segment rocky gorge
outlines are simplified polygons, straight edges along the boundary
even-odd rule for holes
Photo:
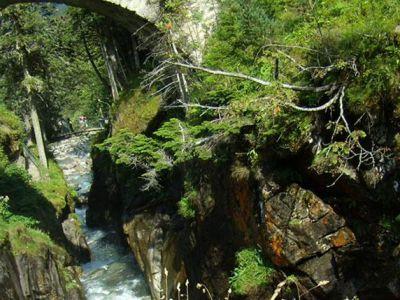
[[[0,283],[0,299],[90,299],[97,300],[132,299],[173,300],[382,299],[400,299],[400,41],[400,10],[397,1],[209,0],[122,1],[110,0],[60,0],[56,5],[19,4],[19,0],[0,0],[0,18]],[[68,8],[59,2],[90,9]]]
[[[228,167],[216,169],[212,166],[194,163],[186,168],[190,174],[196,173],[201,184],[199,193],[193,202],[196,207],[196,217],[188,222],[179,215],[176,202],[179,197],[179,182],[183,182],[181,170],[172,174],[162,193],[167,201],[151,199],[145,191],[134,189],[135,183],[142,181],[140,177],[126,176],[127,169],[115,163],[101,151],[95,150],[93,154],[95,183],[89,196],[89,211],[93,217],[93,221],[112,222],[117,218],[123,229],[129,245],[146,277],[153,299],[160,299],[168,285],[168,295],[174,295],[179,282],[182,286],[188,278],[193,297],[206,297],[196,292],[196,284],[200,282],[208,287],[218,300],[227,296],[229,287],[229,279],[235,266],[235,253],[244,248],[259,247],[267,254],[273,264],[286,273],[297,274],[296,287],[306,299],[343,299],[358,294],[370,300],[376,292],[392,300],[399,297],[397,273],[398,258],[390,253],[376,252],[374,238],[366,232],[356,234],[351,228],[353,224],[345,219],[354,212],[340,213],[341,209],[330,205],[333,196],[328,194],[320,197],[307,187],[281,180],[279,170],[258,168],[253,170],[236,160]],[[265,299],[265,294],[273,293],[273,289],[268,291],[252,290],[246,299]],[[384,270],[373,264],[361,263],[367,254],[370,260],[386,259]],[[276,271],[274,280],[277,285],[282,275]],[[379,225],[370,224],[372,230],[379,230]],[[369,268],[376,268],[374,274],[369,273]],[[238,167],[243,174],[236,174]],[[118,214],[114,213],[118,206]]]
[[[57,162],[63,171],[66,180],[71,187],[77,191],[77,203],[76,214],[62,222],[64,234],[74,247],[76,257],[82,262],[83,273],[80,279],[84,288],[85,299],[150,299],[147,295],[147,287],[134,259],[125,248],[124,242],[119,235],[119,228],[115,226],[90,228],[86,225],[87,199],[92,182],[92,167],[90,154],[91,134],[74,136],[51,145],[51,149]]]

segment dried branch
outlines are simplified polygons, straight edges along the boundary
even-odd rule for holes
[[[338,91],[329,101],[324,104],[317,107],[305,107],[299,106],[293,103],[288,102],[278,101],[278,103],[284,106],[287,106],[299,111],[306,112],[315,112],[322,111],[328,108],[334,104],[339,98],[340,97],[344,97],[344,93],[345,87],[343,86],[341,87],[340,87]],[[273,98],[268,96],[261,99],[269,100]]]
[[[339,90],[329,101],[322,105],[317,107],[304,107],[298,106],[292,103],[284,103],[284,105],[286,105],[290,107],[299,111],[308,112],[313,112],[322,111],[328,108],[334,104],[338,99],[342,99],[340,100],[341,102],[344,96],[345,87],[343,85]]]
[[[228,106],[213,106],[203,105],[196,103],[184,103],[183,101],[179,100],[178,100],[174,103],[180,103],[177,105],[173,104],[165,106],[165,108],[169,109],[170,108],[188,108],[192,107],[205,109],[208,110],[214,110],[218,111],[223,110],[227,110],[228,108]]]
[[[230,72],[219,70],[209,68],[195,65],[176,62],[167,61],[169,64],[182,67],[184,68],[198,70],[215,75],[235,78],[247,80],[252,81],[261,85],[266,86],[273,86],[274,84],[273,82],[264,80],[259,78],[250,76],[242,73],[234,72]],[[323,92],[331,90],[335,85],[330,84],[318,87],[306,86],[299,86],[286,83],[278,83],[281,87],[292,90],[297,91]]]
[[[282,281],[279,283],[274,291],[273,295],[271,296],[270,300],[276,300],[279,295],[281,292],[283,288],[287,283],[287,282],[286,278],[284,281]]]

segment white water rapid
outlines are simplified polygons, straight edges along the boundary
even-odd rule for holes
[[[86,224],[86,207],[84,206],[76,209],[76,213],[79,217],[82,224],[82,228],[91,251],[92,260],[88,263],[82,265],[83,271],[83,275],[81,279],[88,300],[150,300],[149,292],[140,270],[132,254],[123,245],[121,238],[117,232],[111,228],[89,228]],[[79,197],[85,198],[88,194],[92,182],[92,178],[89,136],[76,136],[59,142],[53,143],[50,148],[57,162],[64,173],[65,178],[69,185],[77,191]]]

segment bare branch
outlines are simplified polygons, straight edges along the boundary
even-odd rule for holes
[[[212,106],[204,105],[193,103],[183,103],[185,102],[178,100],[180,101],[176,101],[180,104],[178,105],[173,105],[175,104],[165,106],[165,108],[184,108],[193,107],[200,108],[208,110],[218,110],[216,111],[222,110],[226,110],[229,108],[226,106]]]
[[[270,299],[270,300],[274,300],[277,299],[277,298],[281,292],[283,288],[287,283],[287,279],[284,279],[286,280],[280,282],[277,286],[273,294]]]
[[[329,101],[322,105],[317,107],[304,107],[298,106],[294,104],[290,103],[286,103],[284,104],[294,109],[305,112],[315,112],[324,110],[328,108],[336,102],[340,95],[340,99],[342,99],[344,97],[344,93],[345,87],[341,87],[339,90],[339,92],[335,94],[336,95],[329,100]]]
[[[184,68],[198,70],[215,75],[224,76],[241,79],[252,81],[256,83],[260,84],[264,86],[273,86],[274,83],[270,81],[266,81],[262,79],[255,77],[250,76],[242,73],[234,72],[228,72],[220,70],[211,69],[206,67],[198,66],[192,64],[188,64],[168,61],[169,64],[182,67]],[[281,87],[297,91],[301,91],[322,92],[327,91],[332,89],[335,86],[331,84],[318,87],[306,86],[299,86],[286,83],[278,83]]]
[[[285,106],[288,106],[296,110],[306,112],[315,112],[322,111],[328,108],[334,104],[339,98],[339,96],[343,97],[344,93],[345,87],[341,87],[337,93],[327,102],[324,104],[317,107],[304,107],[296,105],[292,103],[288,102],[279,101],[279,103]],[[271,99],[271,97],[265,97],[262,99]]]

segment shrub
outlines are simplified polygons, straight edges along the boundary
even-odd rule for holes
[[[248,180],[250,176],[250,169],[246,166],[237,161],[236,161],[232,167],[231,168],[231,177],[238,182],[244,180]]]
[[[20,138],[23,134],[23,127],[22,123],[18,117],[12,112],[6,109],[4,105],[0,104],[0,122],[1,126],[0,135],[0,141],[3,142],[4,134],[8,132],[12,137],[16,139]]]
[[[181,216],[187,219],[192,219],[195,217],[195,213],[196,213],[195,209],[190,198],[186,197],[183,197],[178,203],[178,211]]]
[[[240,251],[236,254],[237,266],[234,270],[233,275],[230,279],[230,283],[233,290],[236,294],[241,295],[245,295],[257,288],[268,285],[270,283],[275,271],[270,264],[266,262],[263,258],[260,250],[253,248],[249,248]]]

